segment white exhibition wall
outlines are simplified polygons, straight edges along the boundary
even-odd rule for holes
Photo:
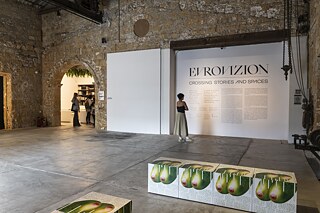
[[[160,119],[161,115],[160,106],[160,86],[161,82],[160,63],[160,49],[156,49],[152,50],[137,51],[129,52],[108,54],[107,57],[107,98],[107,129],[111,131],[142,133],[149,133],[160,134]]]
[[[160,134],[171,134],[173,130],[173,124],[175,113],[176,93],[183,92],[190,109],[187,115],[190,134],[198,134],[275,139],[292,141],[291,134],[305,134],[301,124],[302,109],[300,104],[294,104],[294,98],[298,89],[294,75],[289,75],[289,80],[285,82],[282,66],[282,43],[265,44],[229,47],[180,51],[174,52],[168,49],[157,49],[107,54],[107,129],[111,131]],[[307,61],[306,38],[302,38],[302,65],[306,80]]]
[[[187,114],[189,130],[190,134],[199,134],[228,136],[247,137],[285,140],[290,139],[289,122],[290,121],[290,127],[300,128],[296,125],[298,115],[292,113],[293,119],[289,118],[289,107],[292,108],[289,98],[290,90],[296,89],[295,79],[290,76],[288,81],[285,81],[284,75],[281,69],[282,65],[282,43],[271,43],[265,44],[194,50],[181,51],[177,53],[177,81],[176,85],[177,91],[185,94],[185,99],[189,106],[190,111]],[[299,107],[301,110],[301,106],[294,106],[296,113]],[[299,123],[301,127],[301,117]]]

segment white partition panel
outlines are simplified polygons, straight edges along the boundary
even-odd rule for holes
[[[160,134],[160,105],[160,80],[161,76],[160,69],[160,49],[152,49],[154,50],[149,50],[126,52],[107,54],[107,61],[107,129],[111,131],[142,133],[147,133]]]
[[[272,43],[270,44],[265,44],[219,48],[181,51],[177,53],[177,93],[181,92],[185,94],[185,99],[189,105],[190,110],[187,114],[189,129],[190,134],[201,134],[272,139],[288,139],[289,105],[289,81],[285,81],[282,69],[282,43]]]

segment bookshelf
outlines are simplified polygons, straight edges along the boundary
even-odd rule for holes
[[[84,103],[88,96],[91,95],[94,97],[95,93],[95,85],[91,84],[80,84],[82,85],[78,85],[78,96],[80,103],[80,105],[84,105]]]

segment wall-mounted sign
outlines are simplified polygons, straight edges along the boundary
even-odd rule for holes
[[[104,91],[99,91],[98,95],[98,99],[101,101],[105,100],[104,99]]]
[[[296,89],[295,91],[294,98],[294,104],[297,105],[301,105],[302,101],[301,89],[300,91],[300,89]]]

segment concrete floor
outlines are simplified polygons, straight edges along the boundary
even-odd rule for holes
[[[320,209],[320,185],[307,162],[302,151],[297,150],[283,141],[242,138],[203,136],[193,136],[195,143],[189,144],[177,143],[175,136],[113,133],[97,133],[94,129],[83,126],[75,129],[68,126],[64,126],[56,128],[48,128],[17,130],[0,132],[0,213],[31,213],[35,212],[48,213],[70,201],[93,191],[133,200],[133,213],[184,212],[184,213],[239,212],[235,210],[151,194],[147,193],[147,163],[159,157],[171,157],[228,164],[239,165],[295,172],[298,180],[298,205],[312,207]],[[297,212],[306,212],[301,209]]]

